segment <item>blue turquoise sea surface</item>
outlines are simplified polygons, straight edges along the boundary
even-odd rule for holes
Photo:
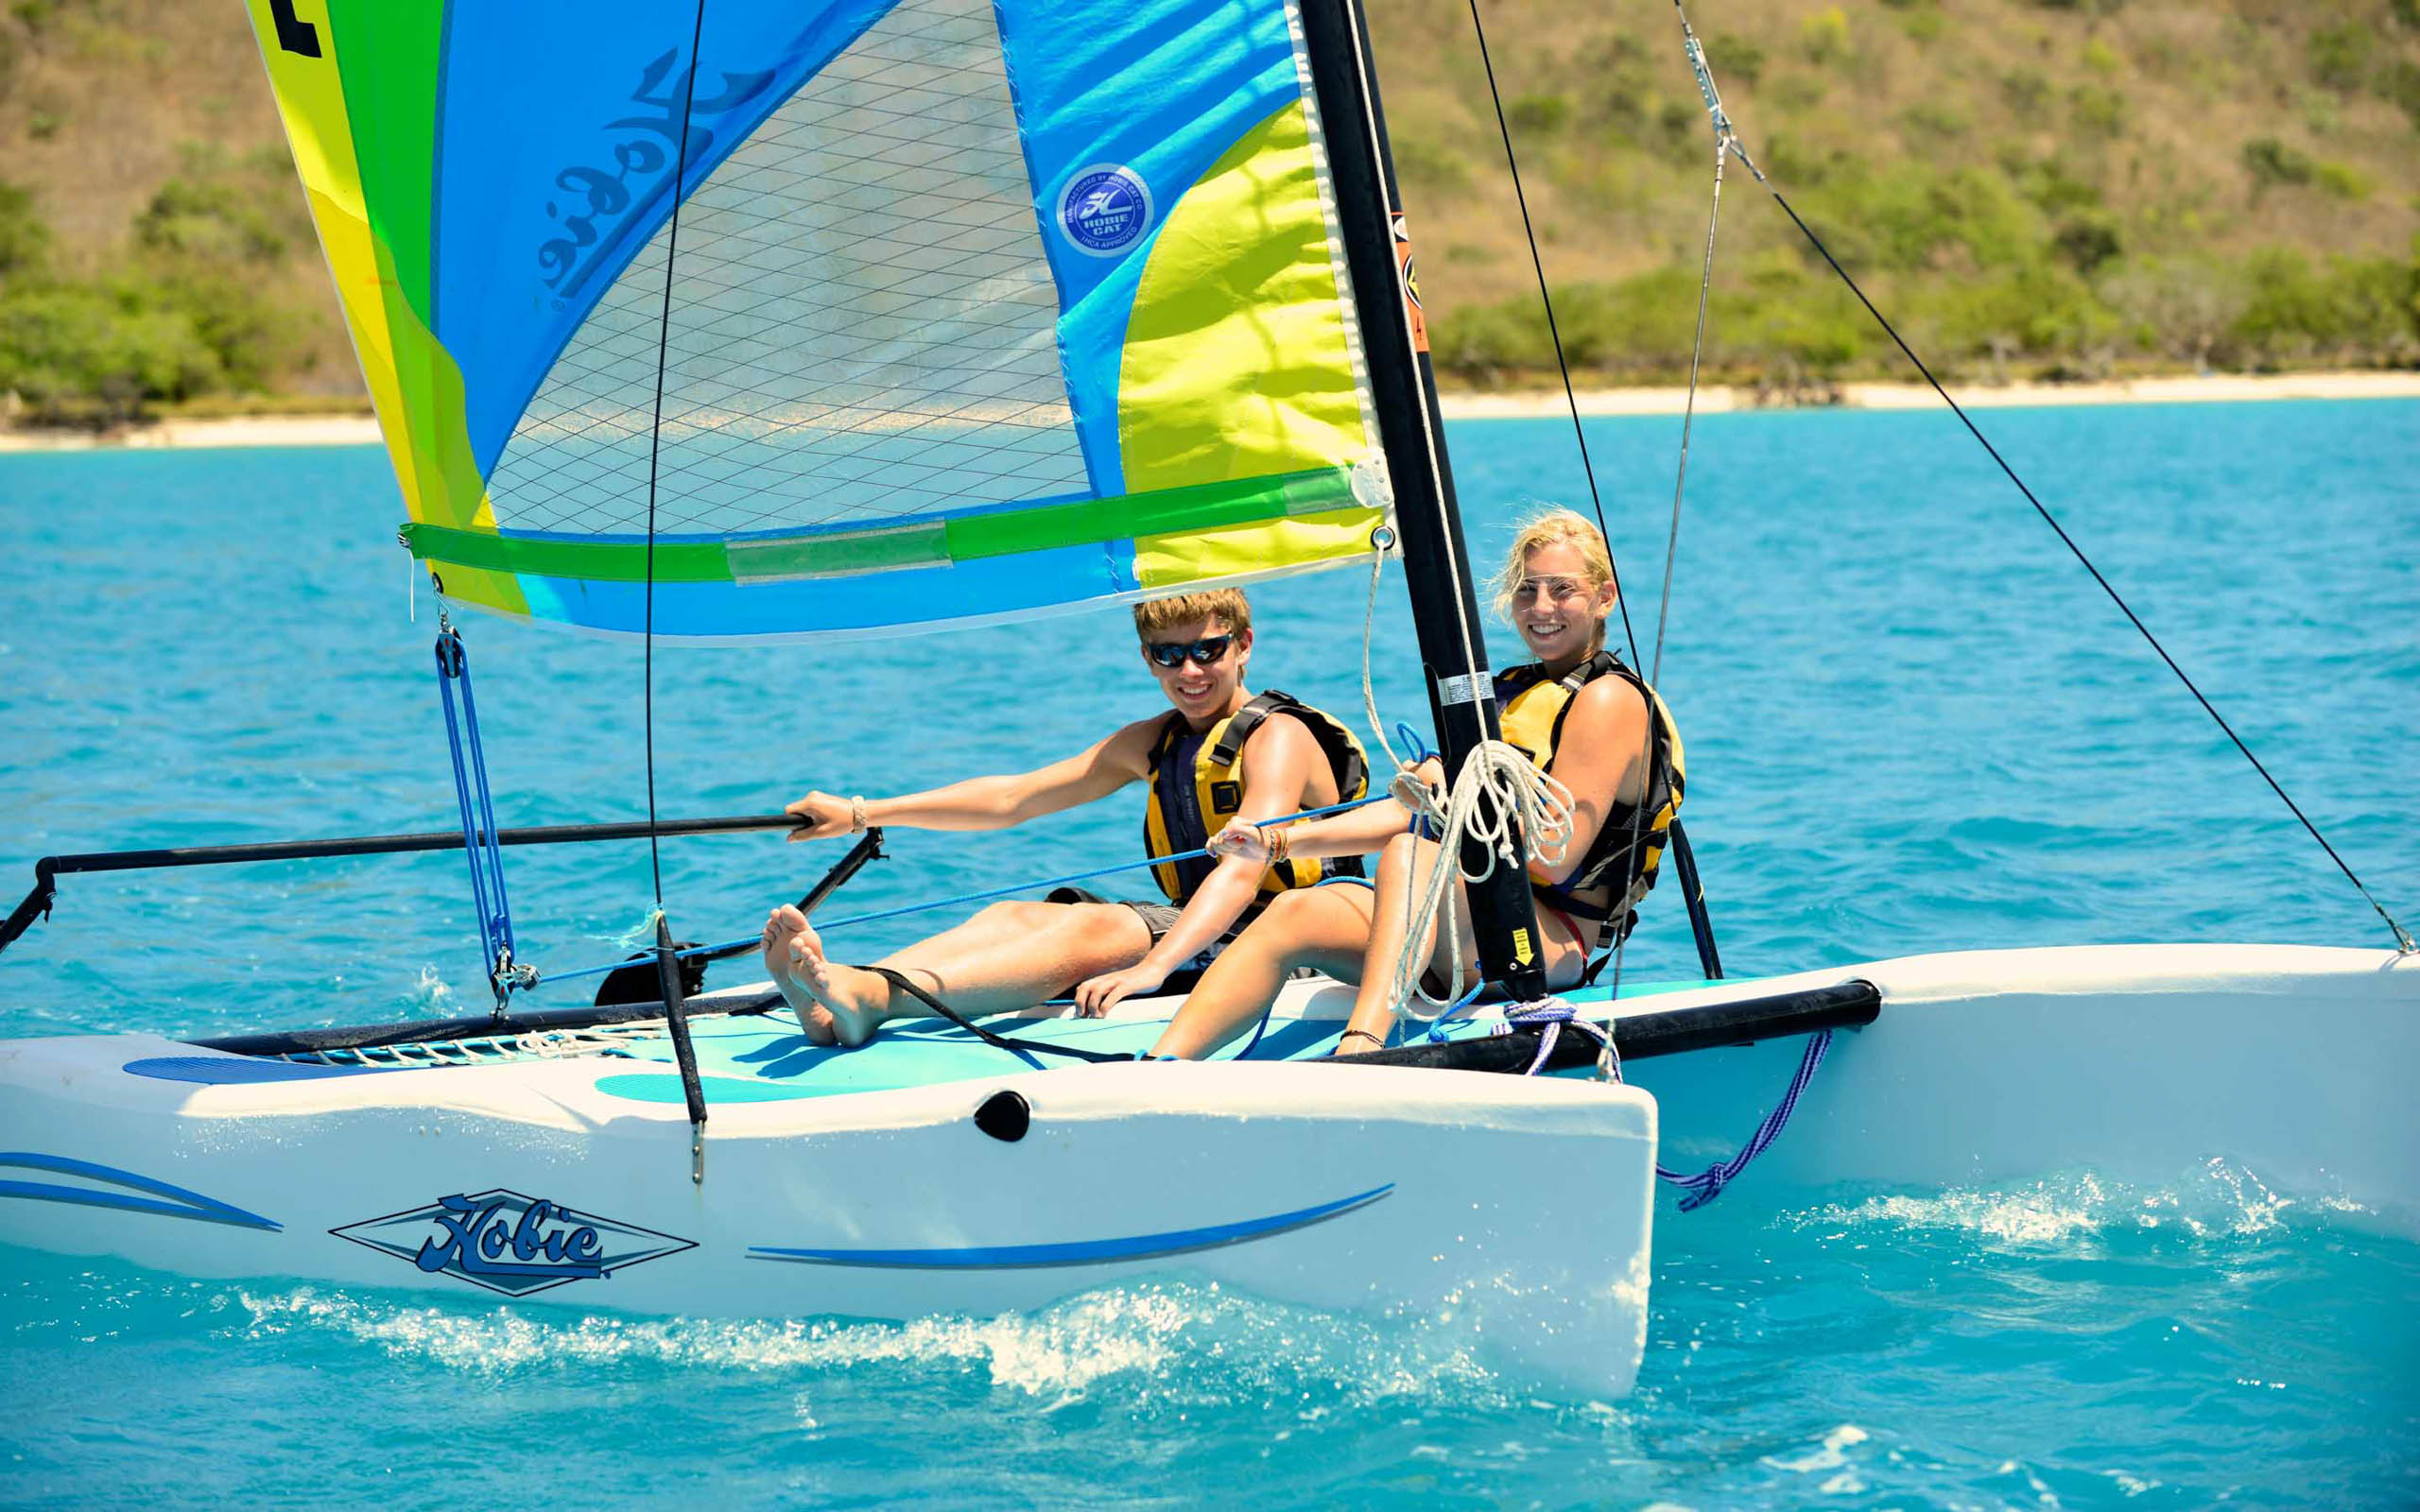
[[[1310,1314],[1182,1282],[1092,1292],[1028,1315],[737,1324],[510,1311],[467,1297],[208,1281],[0,1248],[0,1501],[26,1505],[594,1504],[623,1499],[939,1506],[1269,1504],[2408,1506],[2420,1502],[2420,1246],[2221,1162],[2130,1189],[2081,1169],[2012,1189],[1760,1194],[1753,1171],[1700,1213],[1659,1213],[1651,1345],[1634,1397],[1609,1404],[1548,1395],[1424,1321]],[[2384,943],[2374,917],[1974,445],[1942,414],[1712,415],[1698,430],[1660,679],[1689,741],[1689,821],[1735,974],[1964,947],[2149,940]],[[424,589],[415,620],[386,457],[366,449],[0,457],[0,900],[43,852],[446,827],[454,820]],[[2375,890],[2420,913],[2420,404],[2372,403],[2002,411],[1986,427]],[[0,958],[0,1036],[147,1028],[181,1035],[429,1015],[482,1001],[459,855],[67,878],[57,914]],[[808,788],[882,792],[1047,760],[1154,705],[1120,615],[855,645],[655,651],[655,755],[666,815],[765,811]],[[640,648],[480,620],[465,625],[506,823],[625,819],[646,814]],[[1139,802],[1123,799],[999,836],[907,834],[843,896],[863,910],[1122,860],[1138,844]],[[516,850],[510,869],[524,954],[557,970],[616,957],[650,906],[646,846]],[[1366,578],[1340,573],[1261,589],[1254,683],[1357,711]],[[764,835],[666,842],[664,890],[675,925],[698,938],[743,935],[834,856]],[[1641,418],[1589,425],[1641,648],[1652,658],[1677,421]],[[1491,558],[1526,503],[1587,500],[1567,423],[1461,423],[1451,434],[1474,549]],[[1381,586],[1373,674],[1388,718],[1423,714],[1398,575]],[[1657,896],[1625,970],[1651,979],[1694,970],[1677,898]],[[915,929],[906,919],[846,942],[868,954]]]

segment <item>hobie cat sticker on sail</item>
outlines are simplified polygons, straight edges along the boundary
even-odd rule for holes
[[[1080,170],[1070,178],[1058,198],[1057,218],[1065,235],[1078,249],[1094,256],[1115,256],[1138,242],[1150,224],[1153,204],[1148,184],[1129,168],[1116,164],[1096,164]]]
[[[871,634],[1000,621],[1366,559],[1387,491],[1352,481],[1382,469],[1318,119],[1288,0],[595,0],[569,27],[552,8],[356,0],[251,0],[255,27],[407,506],[402,539],[453,602],[602,631],[695,639]]]

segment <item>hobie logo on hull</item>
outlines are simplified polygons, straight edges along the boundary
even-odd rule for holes
[[[695,1247],[691,1241],[569,1209],[552,1201],[496,1188],[480,1194],[445,1195],[433,1204],[329,1230],[333,1235],[410,1263],[423,1273],[446,1275],[507,1296],[525,1296],[578,1280],[608,1278],[616,1270]]]

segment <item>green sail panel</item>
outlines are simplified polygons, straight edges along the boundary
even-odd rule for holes
[[[1387,492],[1298,26],[1286,0],[714,2],[704,8],[599,0],[568,30],[527,8],[334,0],[252,1],[256,29],[405,493],[406,543],[451,602],[612,633],[655,632],[700,640],[873,634],[1016,618],[1368,559]]]

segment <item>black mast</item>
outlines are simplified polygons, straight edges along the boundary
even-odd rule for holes
[[[1357,0],[1299,0],[1311,68],[1402,543],[1407,579],[1433,714],[1449,780],[1459,775],[1471,750],[1500,734],[1478,607],[1446,453],[1432,368],[1364,17]],[[1489,880],[1469,889],[1480,970],[1523,1001],[1546,995],[1534,911],[1525,866],[1499,862]],[[1463,860],[1474,870],[1486,863],[1483,851],[1466,843]]]

